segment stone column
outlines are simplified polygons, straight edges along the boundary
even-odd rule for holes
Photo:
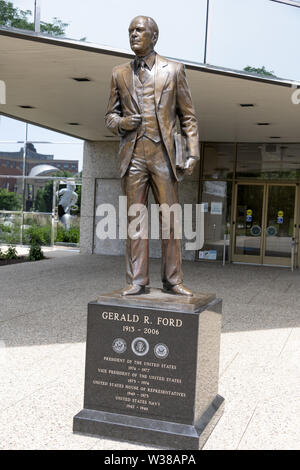
[[[112,240],[108,239],[104,240],[99,240],[95,233],[97,224],[101,218],[96,216],[96,209],[100,204],[109,203],[115,207],[117,215],[117,225],[118,223],[119,201],[119,196],[122,195],[119,173],[118,155],[119,141],[98,141],[96,142],[86,141],[84,147],[82,187],[81,224],[81,252],[88,254],[124,255],[125,251],[125,240]],[[180,202],[183,204],[196,204],[198,200],[199,176],[199,163],[194,174],[180,183],[179,190]],[[161,256],[159,240],[150,240],[150,256],[156,258]],[[184,259],[193,260],[195,256],[195,251],[185,251],[185,239],[182,240],[183,249],[182,253]],[[155,203],[151,194],[149,201],[151,203]]]

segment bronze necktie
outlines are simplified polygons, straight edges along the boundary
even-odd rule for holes
[[[139,78],[142,84],[147,80],[148,72],[145,62],[142,58],[139,62]]]

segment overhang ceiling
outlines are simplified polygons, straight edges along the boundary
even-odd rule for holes
[[[6,83],[6,104],[0,105],[0,114],[12,117],[80,138],[94,141],[114,139],[104,125],[104,117],[108,98],[112,67],[125,62],[132,57],[126,53],[78,41],[57,39],[29,33],[0,29],[0,79]],[[275,141],[300,142],[300,106],[292,103],[292,84],[300,86],[299,83],[282,80],[260,78],[234,71],[196,64],[186,63],[188,78],[199,123],[200,137],[201,141],[260,141]],[[74,78],[89,78],[90,81],[75,81]],[[254,107],[241,107],[240,104],[254,104]],[[19,106],[32,106],[34,109],[23,108]],[[269,125],[257,125],[257,123],[269,123]],[[76,122],[80,125],[70,125]]]

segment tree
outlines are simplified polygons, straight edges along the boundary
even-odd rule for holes
[[[0,0],[0,26],[12,27],[20,29],[30,30],[34,31],[34,23],[30,19],[32,16],[32,10],[22,10],[18,8],[14,7],[13,3],[5,0]],[[54,36],[62,36],[65,34],[65,30],[68,25],[67,23],[63,23],[59,18],[55,17],[52,23],[41,22],[40,26],[41,28],[41,32]]]
[[[0,187],[0,210],[17,211],[21,210],[22,206],[22,197],[14,192],[11,192],[6,189],[1,189]]]
[[[274,73],[274,71],[270,71],[266,70],[264,66],[260,67],[261,68],[257,68],[250,66],[248,66],[243,69],[243,70],[247,72],[254,73],[265,76],[276,77],[276,76]]]
[[[35,211],[42,212],[48,212],[48,213],[52,212],[53,192],[53,181],[50,181],[45,184],[44,188],[40,188],[38,189],[34,205]]]

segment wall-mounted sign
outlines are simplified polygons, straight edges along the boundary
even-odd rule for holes
[[[214,215],[222,215],[222,202],[211,202],[211,214]]]
[[[251,209],[248,209],[246,213],[246,222],[250,223],[251,221],[252,223],[252,217],[253,219],[252,215],[253,213]]]
[[[215,250],[202,250],[204,251],[199,251],[199,259],[214,260],[218,259],[217,258],[217,251]]]
[[[284,213],[282,210],[279,210],[277,214],[277,224],[281,224],[283,223],[283,219]]]
[[[275,236],[277,234],[277,230],[275,226],[268,226],[266,230],[267,236]]]
[[[251,227],[250,232],[252,236],[260,236],[261,234],[261,227],[257,225],[255,225]]]

